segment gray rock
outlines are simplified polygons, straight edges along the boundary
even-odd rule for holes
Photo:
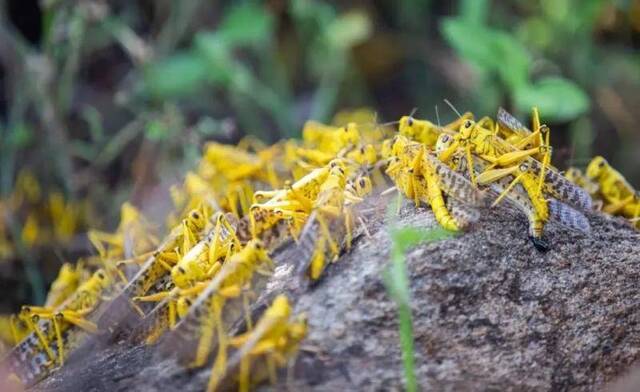
[[[407,253],[407,263],[410,276],[417,376],[422,390],[519,390],[596,390],[623,373],[640,355],[640,235],[620,219],[594,213],[589,215],[593,233],[584,236],[550,224],[546,232],[553,248],[546,254],[537,253],[526,237],[527,222],[498,211],[486,212],[476,226],[454,238],[418,246]],[[327,269],[321,281],[310,287],[303,287],[292,273],[293,253],[278,258],[282,264],[257,304],[264,304],[278,292],[286,292],[294,303],[296,312],[305,312],[309,319],[309,334],[288,377],[282,375],[274,389],[330,391],[351,390],[403,390],[403,375],[396,309],[386,292],[381,276],[389,257],[390,240],[387,227],[381,217],[367,222],[371,237],[359,236],[351,250]],[[186,370],[176,360],[149,347],[133,347],[123,343],[94,351],[51,376],[36,388],[50,390],[168,390],[197,391],[206,387],[209,369]],[[426,209],[404,204],[396,224],[429,228],[436,226],[432,213]]]

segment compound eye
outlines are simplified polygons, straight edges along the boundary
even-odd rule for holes
[[[407,123],[409,126],[413,126],[413,124],[414,122],[412,117],[409,117],[407,121]]]
[[[442,142],[446,143],[449,142],[450,138],[449,135],[444,134],[442,137]]]
[[[192,301],[190,299],[186,298],[185,297],[185,301],[184,301],[187,306],[191,306],[192,305]]]
[[[96,274],[96,275],[100,280],[104,280],[105,278],[105,276],[103,272],[102,271],[98,271]]]
[[[602,168],[606,165],[605,164],[604,160],[601,160],[598,164],[599,167]]]
[[[199,219],[200,216],[198,212],[194,211],[191,215],[193,219]]]
[[[520,165],[520,170],[523,171],[527,171],[528,169],[528,165],[525,163],[524,163]]]
[[[186,274],[186,270],[181,266],[180,267],[179,265],[178,270],[181,274]]]
[[[260,242],[256,242],[256,245],[255,246],[257,250],[259,250],[263,249],[263,247],[261,243]]]
[[[360,187],[364,188],[366,186],[366,182],[364,178],[361,178],[359,182],[360,186]]]
[[[464,127],[467,128],[471,128],[472,126],[472,122],[470,120],[466,120],[464,124]]]

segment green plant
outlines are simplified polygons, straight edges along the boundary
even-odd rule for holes
[[[215,30],[196,33],[190,47],[146,66],[144,70],[144,93],[157,100],[176,99],[193,99],[200,96],[203,90],[217,89],[226,93],[240,123],[247,133],[254,134],[266,139],[298,135],[301,123],[293,115],[291,108],[296,106],[292,74],[286,59],[277,56],[274,17],[265,7],[254,1],[230,6],[226,11],[222,21]],[[304,42],[309,42],[308,48],[302,49],[303,60],[312,80],[317,83],[311,102],[311,118],[326,121],[332,115],[341,84],[349,68],[349,52],[352,47],[367,38],[371,33],[371,25],[365,13],[355,11],[339,15],[332,6],[319,1],[305,0],[292,2],[289,9],[297,32]],[[275,123],[275,132],[264,124],[260,114],[265,115]]]
[[[543,76],[534,81],[532,65],[534,58],[525,43],[503,30],[490,26],[487,19],[489,2],[485,0],[460,0],[459,4],[460,12],[459,16],[446,18],[441,24],[441,30],[447,42],[454,48],[458,55],[472,66],[477,75],[479,87],[476,91],[478,102],[483,102],[485,111],[498,106],[505,95],[520,113],[527,112],[534,106],[538,106],[545,118],[560,121],[572,120],[585,113],[589,108],[589,99],[581,87],[568,79],[558,76]]]
[[[412,392],[418,389],[415,373],[413,334],[411,307],[411,301],[406,266],[405,254],[410,248],[419,244],[438,241],[452,237],[455,234],[440,227],[428,230],[412,227],[391,229],[391,259],[390,263],[383,273],[383,280],[389,294],[396,304],[398,308],[399,332],[405,374],[406,390]]]

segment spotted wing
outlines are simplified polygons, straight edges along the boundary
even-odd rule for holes
[[[502,107],[499,107],[497,114],[497,120],[500,125],[516,133],[521,134],[527,135],[532,132],[516,118]]]
[[[544,192],[552,196],[557,199],[581,210],[587,211],[592,209],[592,199],[586,190],[578,186],[570,181],[553,168],[548,168],[545,170],[544,187]],[[538,176],[542,168],[542,163],[530,157],[528,161],[534,174]]]
[[[449,196],[456,199],[461,202],[473,206],[483,207],[487,205],[488,201],[486,195],[477,188],[466,178],[461,174],[452,169],[430,153],[426,153],[425,158],[427,162],[434,170],[439,180],[439,185],[444,192]]]
[[[585,233],[589,233],[591,229],[589,222],[585,215],[566,204],[554,199],[548,199],[549,217],[550,221],[559,223],[568,228]]]
[[[461,228],[466,228],[472,225],[477,222],[480,218],[480,214],[479,210],[471,206],[465,204],[456,199],[452,198],[447,198],[446,203],[447,209],[451,215],[456,221]]]

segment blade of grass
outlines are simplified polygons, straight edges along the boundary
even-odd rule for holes
[[[451,237],[455,234],[440,227],[428,230],[410,227],[396,229],[392,229],[391,236],[392,240],[391,261],[383,273],[383,280],[389,294],[396,304],[398,308],[399,334],[405,375],[406,391],[412,392],[417,391],[418,387],[415,372],[415,359],[412,322],[411,303],[408,276],[406,266],[405,253],[409,248],[421,243],[437,241]]]

